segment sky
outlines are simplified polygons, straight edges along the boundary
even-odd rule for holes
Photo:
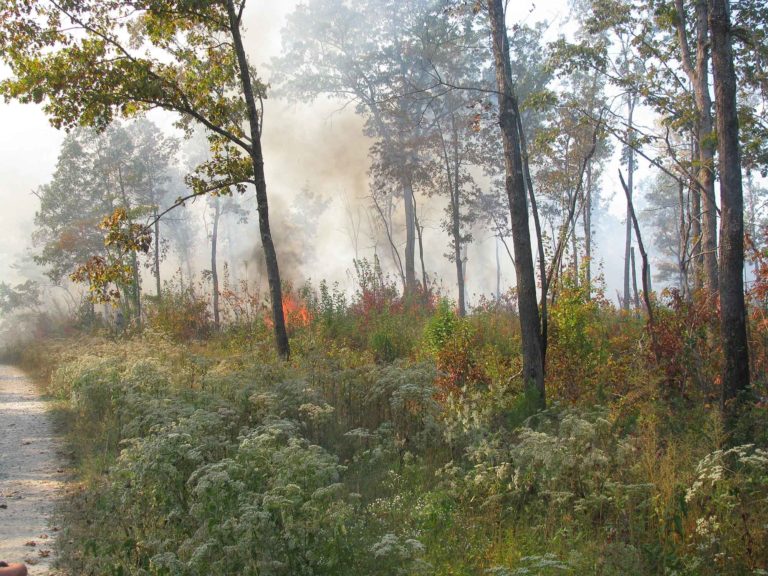
[[[358,256],[371,256],[376,239],[366,232],[365,198],[368,194],[368,140],[362,133],[362,120],[340,102],[324,100],[305,105],[291,104],[268,98],[265,109],[264,155],[271,213],[277,221],[301,204],[301,190],[307,189],[328,200],[328,208],[321,214],[318,229],[324,232],[316,239],[314,254],[297,270],[281,270],[287,277],[337,280],[347,282],[355,251],[351,240],[354,221],[360,220],[363,229],[358,242]],[[50,126],[40,106],[0,102],[0,228],[0,281],[15,283],[30,275],[28,267],[18,268],[30,251],[30,235],[38,202],[33,192],[50,179],[64,134]],[[269,81],[267,62],[280,52],[280,33],[286,16],[299,2],[291,0],[271,1],[251,1],[245,13],[246,41],[249,58]],[[471,303],[475,292],[490,293],[495,287],[495,243],[490,233],[477,235],[469,250],[468,292]],[[614,206],[602,219],[598,233],[598,251],[603,261],[610,294],[620,281],[623,257],[623,241],[614,237],[623,230],[616,216],[621,209]],[[555,34],[559,24],[568,22],[567,4],[561,0],[537,1],[533,3],[510,3],[509,22],[533,23],[542,20],[551,22],[550,32]],[[452,292],[451,264],[441,255],[448,250],[438,224],[443,215],[439,205],[424,207],[425,245],[438,244],[430,268],[442,275],[446,292]],[[507,260],[503,266],[503,284],[507,287],[515,282],[512,266]],[[162,126],[170,126],[173,118],[160,112],[150,118]],[[253,255],[246,245],[237,259],[245,262]],[[257,239],[254,226],[243,235]],[[383,244],[378,246],[379,254],[385,252]],[[0,69],[0,75],[7,75],[7,69]]]

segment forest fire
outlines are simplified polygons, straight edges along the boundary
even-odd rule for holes
[[[283,312],[286,324],[286,328],[306,327],[312,322],[312,315],[304,302],[300,299],[290,293],[284,293],[282,304]],[[265,315],[265,323],[270,327],[274,326],[269,310]]]
[[[436,0],[0,0],[0,443],[0,574],[48,572],[49,561],[60,574],[290,575],[605,574],[768,575],[768,108],[766,98],[768,0],[548,0],[527,2]]]

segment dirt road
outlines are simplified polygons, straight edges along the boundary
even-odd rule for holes
[[[55,501],[63,486],[64,475],[63,464],[59,455],[60,441],[55,435],[44,402],[31,382],[16,368],[0,364],[0,560],[26,562],[31,576],[52,575],[53,543],[57,530],[52,524],[52,515]]]

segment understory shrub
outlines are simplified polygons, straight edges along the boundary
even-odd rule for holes
[[[683,305],[659,313],[658,336],[671,347],[656,364],[649,333],[639,315],[616,312],[597,295],[565,283],[554,308],[548,363],[548,411],[534,411],[522,385],[517,316],[504,302],[487,303],[466,318],[459,318],[448,301],[423,306],[418,293],[404,298],[376,265],[360,264],[357,293],[349,297],[321,285],[319,297],[307,286],[295,299],[302,322],[293,325],[291,361],[278,361],[260,301],[249,301],[239,320],[203,341],[152,328],[128,338],[66,340],[24,352],[50,379],[47,388],[64,414],[79,480],[64,506],[59,558],[72,574],[137,575],[392,575],[561,574],[713,576],[717,574],[762,574],[768,562],[768,469],[764,436],[754,435],[754,444],[730,448],[710,395],[718,388],[710,365],[691,372],[699,344],[706,355],[717,353],[697,310]],[[756,430],[766,421],[764,404],[757,401],[748,415]]]

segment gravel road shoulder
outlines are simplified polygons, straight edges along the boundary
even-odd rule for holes
[[[57,437],[44,401],[31,381],[19,369],[0,364],[0,559],[12,562],[24,561],[28,567],[30,576],[55,575],[52,566],[54,558],[53,542],[58,530],[52,523],[55,503],[63,489],[65,477],[61,440]]]

